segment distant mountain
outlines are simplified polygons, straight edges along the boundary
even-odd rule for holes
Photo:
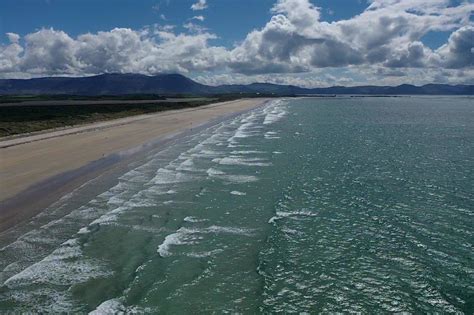
[[[0,80],[0,95],[43,94],[98,95],[152,94],[171,95],[183,94],[194,95],[226,94],[235,93],[289,95],[311,95],[320,94],[325,95],[342,94],[365,95],[474,95],[474,85],[459,85],[429,84],[422,86],[417,86],[405,84],[397,86],[363,86],[351,87],[337,86],[325,88],[303,88],[291,85],[281,85],[266,83],[256,83],[245,85],[230,85],[210,86],[198,83],[180,74],[162,74],[151,76],[136,74],[103,74],[98,76],[72,78],[68,77],[51,77],[28,79],[6,79]]]

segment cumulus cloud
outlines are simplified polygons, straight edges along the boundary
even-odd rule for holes
[[[199,10],[203,10],[207,8],[207,1],[205,0],[199,0],[191,6],[191,9],[195,11]]]
[[[18,34],[14,33],[6,33],[6,34],[8,38],[11,43],[17,43],[18,45],[20,37]]]
[[[272,16],[262,28],[253,30],[239,43],[232,47],[212,46],[212,41],[218,37],[202,25],[193,22],[204,21],[202,14],[192,17],[183,26],[185,30],[182,34],[171,26],[154,26],[139,30],[121,28],[95,33],[88,33],[73,37],[63,31],[51,29],[42,29],[22,37],[13,33],[6,33],[10,43],[0,46],[0,76],[7,77],[12,74],[45,75],[81,75],[108,72],[132,72],[150,74],[161,72],[179,72],[192,75],[196,72],[209,72],[199,78],[210,82],[216,78],[230,82],[236,78],[241,81],[259,79],[274,82],[278,79],[307,86],[304,82],[315,84],[329,83],[340,84],[350,84],[351,78],[361,84],[367,76],[378,82],[397,82],[401,80],[439,80],[444,75],[450,83],[456,80],[467,81],[474,68],[474,26],[469,17],[474,9],[474,2],[463,2],[454,6],[450,0],[371,0],[366,10],[350,19],[331,22],[321,21],[320,9],[307,0],[277,0],[271,10]],[[435,50],[431,49],[422,42],[427,32],[447,31],[452,32],[446,44]],[[207,8],[206,0],[200,0],[192,5],[193,11]],[[316,75],[323,79],[310,79]],[[285,76],[273,76],[276,72]]]
[[[43,29],[26,36],[24,49],[17,43],[18,38],[11,35],[12,44],[0,48],[0,72],[27,72],[34,75],[83,74],[91,74],[107,72],[136,73],[183,72],[207,70],[217,66],[224,61],[222,57],[227,51],[221,47],[209,47],[208,41],[216,36],[212,34],[203,32],[196,34],[175,34],[169,26],[156,29],[139,31],[123,28],[117,28],[107,32],[89,33],[73,38],[64,32],[51,29]]]
[[[271,11],[278,14],[284,14],[293,25],[303,32],[309,29],[312,30],[316,27],[319,21],[320,17],[320,9],[312,4],[306,0],[279,0],[273,7]]]
[[[196,20],[201,21],[201,22],[205,20],[205,17],[201,15],[197,16],[194,16],[190,19],[192,20]]]
[[[24,50],[22,46],[19,45],[20,35],[13,33],[7,33],[7,36],[10,42],[9,44],[4,46],[0,45],[0,73],[10,74],[8,73],[18,72],[17,67],[21,60],[21,54]]]
[[[205,27],[191,22],[183,24],[183,27],[189,31],[193,33],[202,33],[208,31],[208,28]]]
[[[470,26],[465,26],[452,33],[449,38],[448,43],[439,48],[437,52],[442,63],[445,67],[450,68],[459,68],[470,67],[474,66],[474,27],[469,25]]]
[[[250,33],[241,45],[232,52],[232,68],[243,73],[264,73],[270,70],[286,72],[305,71],[312,68],[354,66],[365,64],[383,64],[388,67],[421,67],[433,65],[437,52],[433,52],[421,42],[421,38],[430,31],[449,31],[470,23],[469,17],[474,8],[474,4],[466,2],[452,8],[449,0],[373,0],[365,11],[350,19],[329,23],[320,20],[320,9],[316,7],[306,0],[278,0],[271,11],[275,14],[262,29]],[[444,56],[444,64],[453,67],[465,65],[469,57],[469,36],[473,37],[468,28],[458,35],[454,34],[445,49],[451,51],[451,57]],[[448,61],[450,58],[459,62]]]

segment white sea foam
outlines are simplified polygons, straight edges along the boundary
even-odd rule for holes
[[[268,223],[274,223],[278,220],[285,218],[290,218],[307,217],[313,217],[317,216],[317,213],[305,210],[302,210],[298,211],[277,211],[275,216],[269,219]]]
[[[249,229],[234,227],[232,227],[220,226],[213,225],[203,230],[200,230],[200,232],[208,233],[225,234],[241,235],[246,236],[250,236],[253,234],[253,230]]]
[[[240,196],[245,196],[246,194],[245,192],[235,191],[231,191],[230,194]]]
[[[222,165],[237,165],[254,166],[258,166],[263,167],[272,165],[271,163],[266,161],[266,160],[259,158],[241,158],[243,157],[232,155],[234,156],[230,156],[222,158],[217,158],[212,160],[212,162],[218,163]]]
[[[211,226],[204,228],[189,228],[181,227],[174,233],[167,235],[163,241],[158,247],[157,251],[161,257],[168,257],[172,255],[171,251],[171,247],[179,245],[190,245],[197,244],[199,241],[204,239],[202,235],[205,234],[228,234],[245,236],[249,236],[253,235],[253,230],[243,228],[211,225]]]
[[[280,120],[285,116],[286,116],[287,112],[286,108],[283,106],[281,101],[275,101],[272,106],[271,104],[270,106],[265,108],[264,112],[266,115],[263,124],[266,125],[272,124]]]
[[[258,181],[258,177],[251,175],[223,175],[219,177],[221,178],[232,183],[248,183]]]
[[[209,177],[213,177],[233,183],[246,183],[258,181],[258,177],[251,175],[237,175],[227,174],[224,172],[214,168],[210,168],[206,171]]]
[[[121,176],[119,179],[125,181],[135,183],[144,183],[148,181],[149,180],[145,174],[137,169],[134,169],[130,171]]]
[[[244,123],[237,129],[233,137],[234,138],[246,138],[251,136],[252,134],[248,129],[254,124],[250,123]]]
[[[34,283],[35,284],[70,285],[84,282],[90,279],[111,275],[113,273],[106,269],[99,261],[83,257],[81,249],[77,239],[72,239],[65,242],[58,248],[42,260],[32,265],[15,275],[6,280],[4,284],[11,289]]]
[[[176,170],[181,171],[197,171],[196,166],[195,168],[194,162],[192,158],[188,158],[190,159],[187,159],[181,163],[176,167]]]
[[[191,155],[191,156],[199,158],[212,158],[217,157],[222,155],[222,153],[214,150],[204,149],[192,154]]]
[[[200,219],[192,216],[188,216],[183,219],[185,222],[196,223],[201,222],[205,222],[209,220],[205,219]]]
[[[80,229],[79,230],[77,233],[78,234],[86,234],[90,232],[89,228],[88,227],[84,227]]]
[[[259,132],[260,127],[255,125],[255,121],[252,120],[254,119],[245,118],[240,121],[241,125],[236,129],[233,135],[229,138],[226,140],[232,145],[233,145],[237,144],[239,139],[251,137],[257,135]]]
[[[264,154],[267,152],[256,150],[241,150],[239,151],[232,151],[231,154],[236,155],[245,155],[260,154]]]
[[[155,177],[152,181],[156,184],[163,185],[180,183],[185,182],[192,180],[192,176],[191,175],[164,168],[160,168],[157,172]]]
[[[223,250],[221,249],[216,249],[214,250],[202,252],[191,252],[186,254],[186,256],[194,258],[203,258],[212,256],[219,253],[223,252]]]
[[[215,176],[222,175],[226,174],[224,172],[214,168],[210,168],[207,170],[207,174],[210,176]]]
[[[127,208],[125,207],[119,207],[115,209],[104,214],[90,223],[89,226],[96,224],[100,224],[104,225],[105,224],[109,224],[114,222],[117,221],[119,215],[123,212],[127,210]]]
[[[123,313],[124,315],[127,310],[125,306],[123,304],[121,300],[116,298],[117,299],[113,299],[105,301],[99,305],[96,309],[90,312],[89,315],[99,315],[118,314]]]
[[[265,133],[264,136],[265,139],[280,139],[280,137],[279,137],[277,132],[271,131],[269,131]]]
[[[166,257],[171,256],[170,247],[172,246],[186,244],[191,244],[195,243],[198,238],[192,236],[197,231],[182,227],[174,233],[167,235],[164,240],[159,246],[157,251],[161,257]]]
[[[129,314],[134,314],[155,313],[152,309],[147,308],[143,308],[135,306],[126,306],[124,303],[124,298],[122,297],[120,298],[116,298],[104,301],[94,310],[89,313],[89,315],[96,315]]]

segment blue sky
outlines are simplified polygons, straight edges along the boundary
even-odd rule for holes
[[[151,74],[162,72],[179,72],[209,84],[265,81],[310,85],[383,83],[466,82],[471,80],[474,52],[469,45],[473,30],[473,0],[220,0],[1,0],[0,5],[0,77],[25,77],[51,75],[90,75],[103,72],[137,72]],[[120,46],[125,40],[137,46],[135,50]]]
[[[5,44],[8,40],[4,33],[13,32],[23,36],[41,28],[52,28],[64,31],[70,35],[75,36],[84,33],[108,30],[118,27],[137,29],[157,23],[182,25],[190,18],[200,13],[189,9],[195,1],[181,0],[158,1],[153,0],[7,0],[1,0],[0,5],[0,33]],[[243,40],[250,30],[263,27],[271,16],[270,10],[274,4],[275,0],[216,0],[209,3],[205,14],[206,20],[204,24],[219,36],[218,44],[230,46],[236,42]],[[367,6],[366,1],[350,0],[320,0],[312,2],[322,8],[323,20],[330,21],[349,18],[362,12]],[[161,18],[162,13],[165,17],[166,21]]]

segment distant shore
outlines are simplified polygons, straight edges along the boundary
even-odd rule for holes
[[[269,99],[244,99],[206,105],[201,107],[167,111],[154,114],[136,116],[92,124],[3,141],[0,141],[0,172],[2,179],[0,185],[0,232],[33,215],[37,212],[41,202],[33,198],[42,197],[44,204],[56,200],[63,194],[81,184],[80,178],[83,172],[98,172],[105,165],[120,158],[121,154],[129,155],[150,143],[169,138],[224,117],[254,108],[265,103]]]

